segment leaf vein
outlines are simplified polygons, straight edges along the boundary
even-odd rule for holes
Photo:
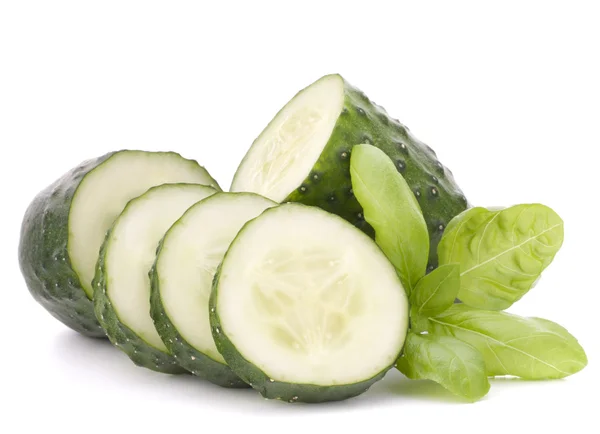
[[[555,366],[549,363],[513,346],[507,344],[490,336],[484,334],[479,332],[461,327],[456,326],[452,324],[443,322],[438,319],[434,318],[430,318],[430,320],[439,324],[445,327],[456,328],[465,332],[474,334],[484,339],[487,339],[516,352],[517,352],[536,361],[549,367],[563,374],[569,375],[570,373],[561,370]]]
[[[521,246],[526,244],[542,235],[547,232],[563,224],[559,223],[548,228],[536,235],[527,239],[521,243],[501,252],[494,256],[482,262],[477,264],[461,273],[461,277],[471,272],[474,270],[479,268],[488,263],[495,261],[502,256],[509,252],[521,247]]]

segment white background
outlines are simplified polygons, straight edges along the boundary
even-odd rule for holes
[[[34,429],[52,432],[224,432],[356,432],[360,431],[423,432],[558,432],[597,433],[599,330],[599,228],[600,14],[593,2],[445,2],[277,2],[167,2],[5,1],[0,4],[0,126],[3,246],[0,250],[2,284],[0,382],[0,432],[11,433]],[[510,311],[548,318],[566,326],[586,348],[590,362],[586,370],[565,380],[549,382],[494,380],[489,395],[477,404],[463,404],[434,384],[408,381],[393,372],[360,398],[326,405],[291,405],[263,400],[253,392],[224,390],[192,378],[172,377],[137,368],[105,341],[83,339],[52,318],[30,296],[18,269],[17,248],[21,216],[36,193],[80,161],[117,149],[175,150],[204,164],[225,188],[249,145],[278,110],[296,92],[324,74],[338,72],[410,127],[414,134],[434,148],[443,163],[449,167],[473,205],[504,205],[538,201],[553,207],[565,219],[565,244],[537,287]]]

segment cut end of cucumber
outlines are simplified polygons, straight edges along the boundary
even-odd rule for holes
[[[371,101],[368,96],[338,75],[328,75],[318,80],[300,92],[285,105],[254,142],[238,168],[231,187],[231,191],[247,191],[260,194],[280,203],[295,202],[318,207],[342,217],[374,238],[375,230],[365,219],[363,209],[354,195],[350,173],[352,147],[360,143],[370,144],[382,150],[391,160],[409,185],[419,204],[428,227],[430,243],[428,271],[437,266],[437,247],[447,224],[467,207],[467,200],[453,178],[452,172],[441,163],[433,150],[414,136],[405,125],[388,115],[384,108]]]
[[[104,279],[106,283],[106,294],[120,322],[131,330],[145,342],[155,348],[166,352],[166,348],[155,328],[150,315],[150,280],[148,274],[154,262],[157,247],[164,234],[175,221],[193,204],[215,193],[214,189],[206,186],[189,184],[167,184],[151,189],[146,193],[130,202],[116,221],[106,240],[104,252]]]
[[[240,356],[266,375],[272,382],[331,387],[362,383],[376,377],[393,365],[402,347],[408,326],[408,304],[403,288],[393,267],[370,238],[342,219],[315,208],[292,204],[286,204],[266,211],[242,229],[224,259],[218,281],[215,301],[219,324],[213,335],[223,334]],[[253,374],[246,372],[246,377],[252,379]],[[225,347],[224,354],[230,354]]]
[[[256,193],[278,202],[282,201],[296,188],[300,185],[317,161],[329,139],[343,107],[344,97],[344,81],[339,75],[327,75],[303,90],[284,107],[255,141],[235,176],[230,191],[247,191]]]
[[[77,188],[73,198],[68,222],[69,228],[68,250],[72,266],[79,276],[81,284],[90,299],[94,291],[91,285],[94,274],[99,251],[107,231],[130,199],[139,196],[153,186],[174,182],[202,184],[219,189],[215,180],[196,161],[184,159],[176,153],[164,152],[122,151],[114,154],[109,159],[86,175]]]

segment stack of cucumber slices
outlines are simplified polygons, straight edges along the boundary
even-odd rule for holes
[[[275,117],[255,141],[236,171],[230,191],[224,193],[204,167],[175,153],[123,150],[81,163],[37,195],[24,215],[19,250],[20,267],[30,293],[51,315],[86,337],[107,337],[137,365],[168,374],[192,374],[225,388],[254,387],[266,398],[295,402],[322,402],[359,396],[395,366],[409,378],[433,380],[463,399],[474,401],[488,393],[490,376],[512,375],[530,379],[561,378],[582,370],[588,360],[577,340],[560,326],[546,319],[518,317],[503,311],[527,293],[553,259],[562,244],[563,222],[555,212],[542,204],[526,204],[493,210],[470,206],[451,174],[429,147],[339,75],[327,75],[298,93]]]

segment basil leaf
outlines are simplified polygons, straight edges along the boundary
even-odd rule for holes
[[[438,247],[439,264],[460,263],[461,273],[461,285],[458,297],[465,304],[482,309],[501,310],[509,307],[527,293],[538,279],[543,271],[552,261],[563,243],[563,221],[552,209],[540,204],[523,204],[500,210],[493,211],[480,207],[472,208],[455,217],[443,237]]]
[[[407,336],[403,355],[398,361],[396,367],[410,379],[428,379],[436,382],[451,392],[470,401],[474,401],[486,395],[490,387],[485,368],[485,364],[482,356],[474,347],[449,336],[421,335],[410,332]]]
[[[471,345],[480,351],[484,357],[487,372],[489,376],[511,375],[533,380],[562,378],[578,372],[587,365],[587,356],[578,342],[567,330],[555,323],[544,319],[531,317],[527,318],[503,312],[477,310],[460,304],[456,304],[439,316],[429,319],[429,332],[438,335],[452,336]]]
[[[453,305],[459,290],[460,284],[460,278],[459,273],[460,269],[458,264],[446,264],[435,269],[430,273],[421,278],[417,284],[411,296],[411,321],[413,330],[417,331],[421,331],[427,328],[427,318],[438,315]]]
[[[421,277],[425,275],[429,252],[429,237],[426,224],[420,207],[412,191],[389,157],[381,150],[371,145],[357,145],[352,148],[350,165],[350,169],[353,192],[363,209],[364,218],[374,229],[377,243],[397,270],[408,296]]]

